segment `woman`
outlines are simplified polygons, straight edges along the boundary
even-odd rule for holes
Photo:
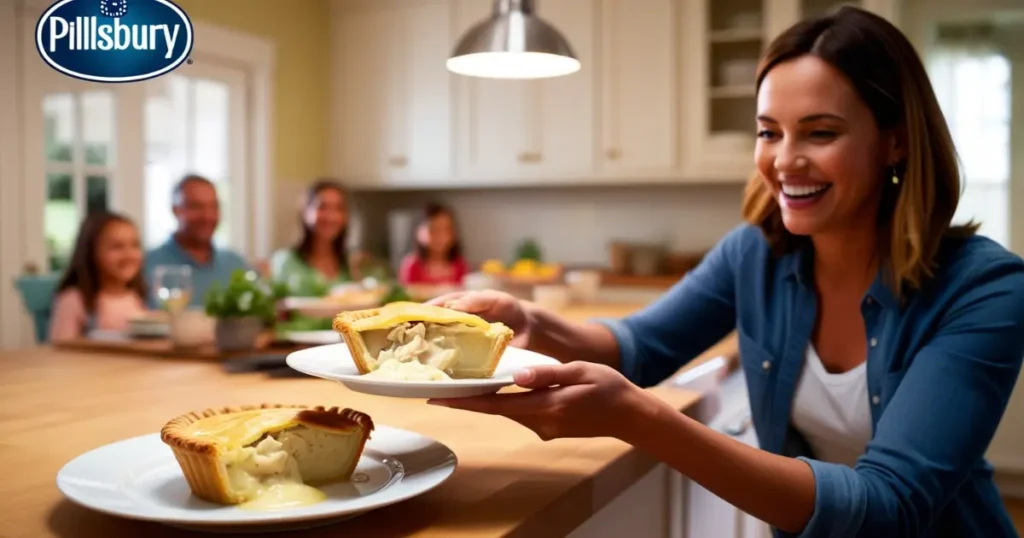
[[[417,228],[415,251],[407,254],[400,264],[399,281],[404,285],[442,285],[447,284],[460,285],[464,276],[468,271],[468,267],[461,254],[461,246],[458,239],[453,213],[447,208],[438,204],[429,204],[426,209],[424,222]]]
[[[270,271],[272,280],[286,283],[294,295],[319,295],[333,285],[349,281],[352,273],[347,248],[347,234],[349,219],[346,192],[341,185],[332,181],[322,180],[313,183],[306,191],[300,214],[300,222],[303,231],[301,241],[294,248],[282,249],[272,254]]]
[[[990,240],[974,235],[976,226],[951,226],[960,190],[958,165],[950,135],[921,62],[908,40],[883,18],[848,6],[829,16],[799,23],[772,42],[758,68],[756,173],[749,184],[743,209],[747,224],[728,234],[695,270],[653,305],[619,322],[572,324],[540,308],[495,292],[446,296],[433,301],[507,323],[529,347],[568,363],[518,373],[516,384],[538,390],[433,403],[511,417],[544,438],[615,436],[654,455],[730,503],[774,526],[777,535],[809,537],[1016,536],[983,456],[1007,404],[1024,357],[1024,262]],[[760,451],[708,429],[637,388],[658,383],[734,329],[738,329],[741,357]]]
[[[129,320],[145,312],[146,289],[141,272],[143,256],[138,231],[130,219],[118,214],[102,212],[89,215],[81,225],[69,266],[57,287],[50,327],[50,340],[55,342],[81,338],[94,329],[124,331],[127,327]]]

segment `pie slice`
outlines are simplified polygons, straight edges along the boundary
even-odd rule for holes
[[[168,422],[161,430],[161,438],[172,450],[193,493],[198,497],[214,503],[240,505],[246,508],[269,510],[314,504],[326,498],[325,494],[313,486],[350,479],[374,425],[370,416],[351,409],[264,404],[257,406],[229,407],[182,415]]]
[[[435,380],[491,377],[514,332],[502,323],[489,323],[479,316],[443,307],[410,302],[393,302],[379,308],[338,313],[333,322],[334,329],[342,334],[360,373],[395,379],[416,380]]]

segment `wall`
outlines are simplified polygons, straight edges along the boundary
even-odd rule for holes
[[[296,191],[291,184],[304,184],[328,171],[327,140],[328,133],[329,73],[329,9],[327,0],[290,0],[284,9],[282,0],[176,0],[177,4],[194,20],[223,26],[268,39],[276,46],[276,76],[274,80],[274,103],[272,133],[274,143],[273,199],[280,201],[274,206],[274,245],[281,245],[290,235],[290,226],[294,221],[292,198],[282,198],[279,193]]]
[[[662,244],[679,251],[700,251],[708,249],[727,231],[741,222],[740,213],[743,185],[737,183],[725,185],[598,187],[383,193],[363,193],[355,196],[363,220],[364,245],[380,252],[387,235],[387,212],[391,210],[416,209],[428,200],[436,200],[451,205],[457,216],[467,256],[471,262],[492,258],[508,259],[518,241],[528,237],[536,238],[547,257],[554,261],[577,265],[607,265],[607,243],[615,239]]]

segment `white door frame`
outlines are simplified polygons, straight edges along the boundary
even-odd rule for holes
[[[10,75],[0,80],[0,117],[16,118],[0,131],[0,259],[0,350],[32,345],[34,331],[12,282],[30,262],[41,268],[47,267],[42,221],[36,222],[45,199],[45,185],[29,173],[42,173],[43,161],[39,122],[31,126],[26,111],[38,107],[39,90],[48,86],[58,74],[43,63],[34,52],[34,45],[26,51],[26,18],[39,16],[51,4],[51,0],[0,0],[0,68]],[[271,203],[272,171],[274,166],[272,124],[276,51],[273,41],[231,29],[192,20],[196,37],[192,55],[196,63],[208,59],[232,64],[244,70],[249,78],[249,125],[245,188],[250,192],[249,205],[241,209],[248,217],[245,232],[248,237],[243,254],[250,259],[264,259],[270,254],[273,210]],[[111,206],[140,221],[143,204],[144,148],[125,152],[119,136],[116,161],[117,173],[140,178],[138,182],[120,181],[112,191]],[[130,83],[117,86],[117,133],[142,133],[144,94],[142,83]],[[73,88],[85,83],[65,76],[59,86]],[[25,204],[26,200],[39,200],[36,206]],[[30,154],[32,144],[40,150],[35,154]],[[137,111],[125,115],[126,106]]]

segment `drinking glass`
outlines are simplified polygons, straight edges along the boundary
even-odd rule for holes
[[[154,283],[155,291],[159,304],[173,315],[181,312],[188,307],[192,294],[191,267],[187,265],[162,265],[156,267],[154,271]]]

